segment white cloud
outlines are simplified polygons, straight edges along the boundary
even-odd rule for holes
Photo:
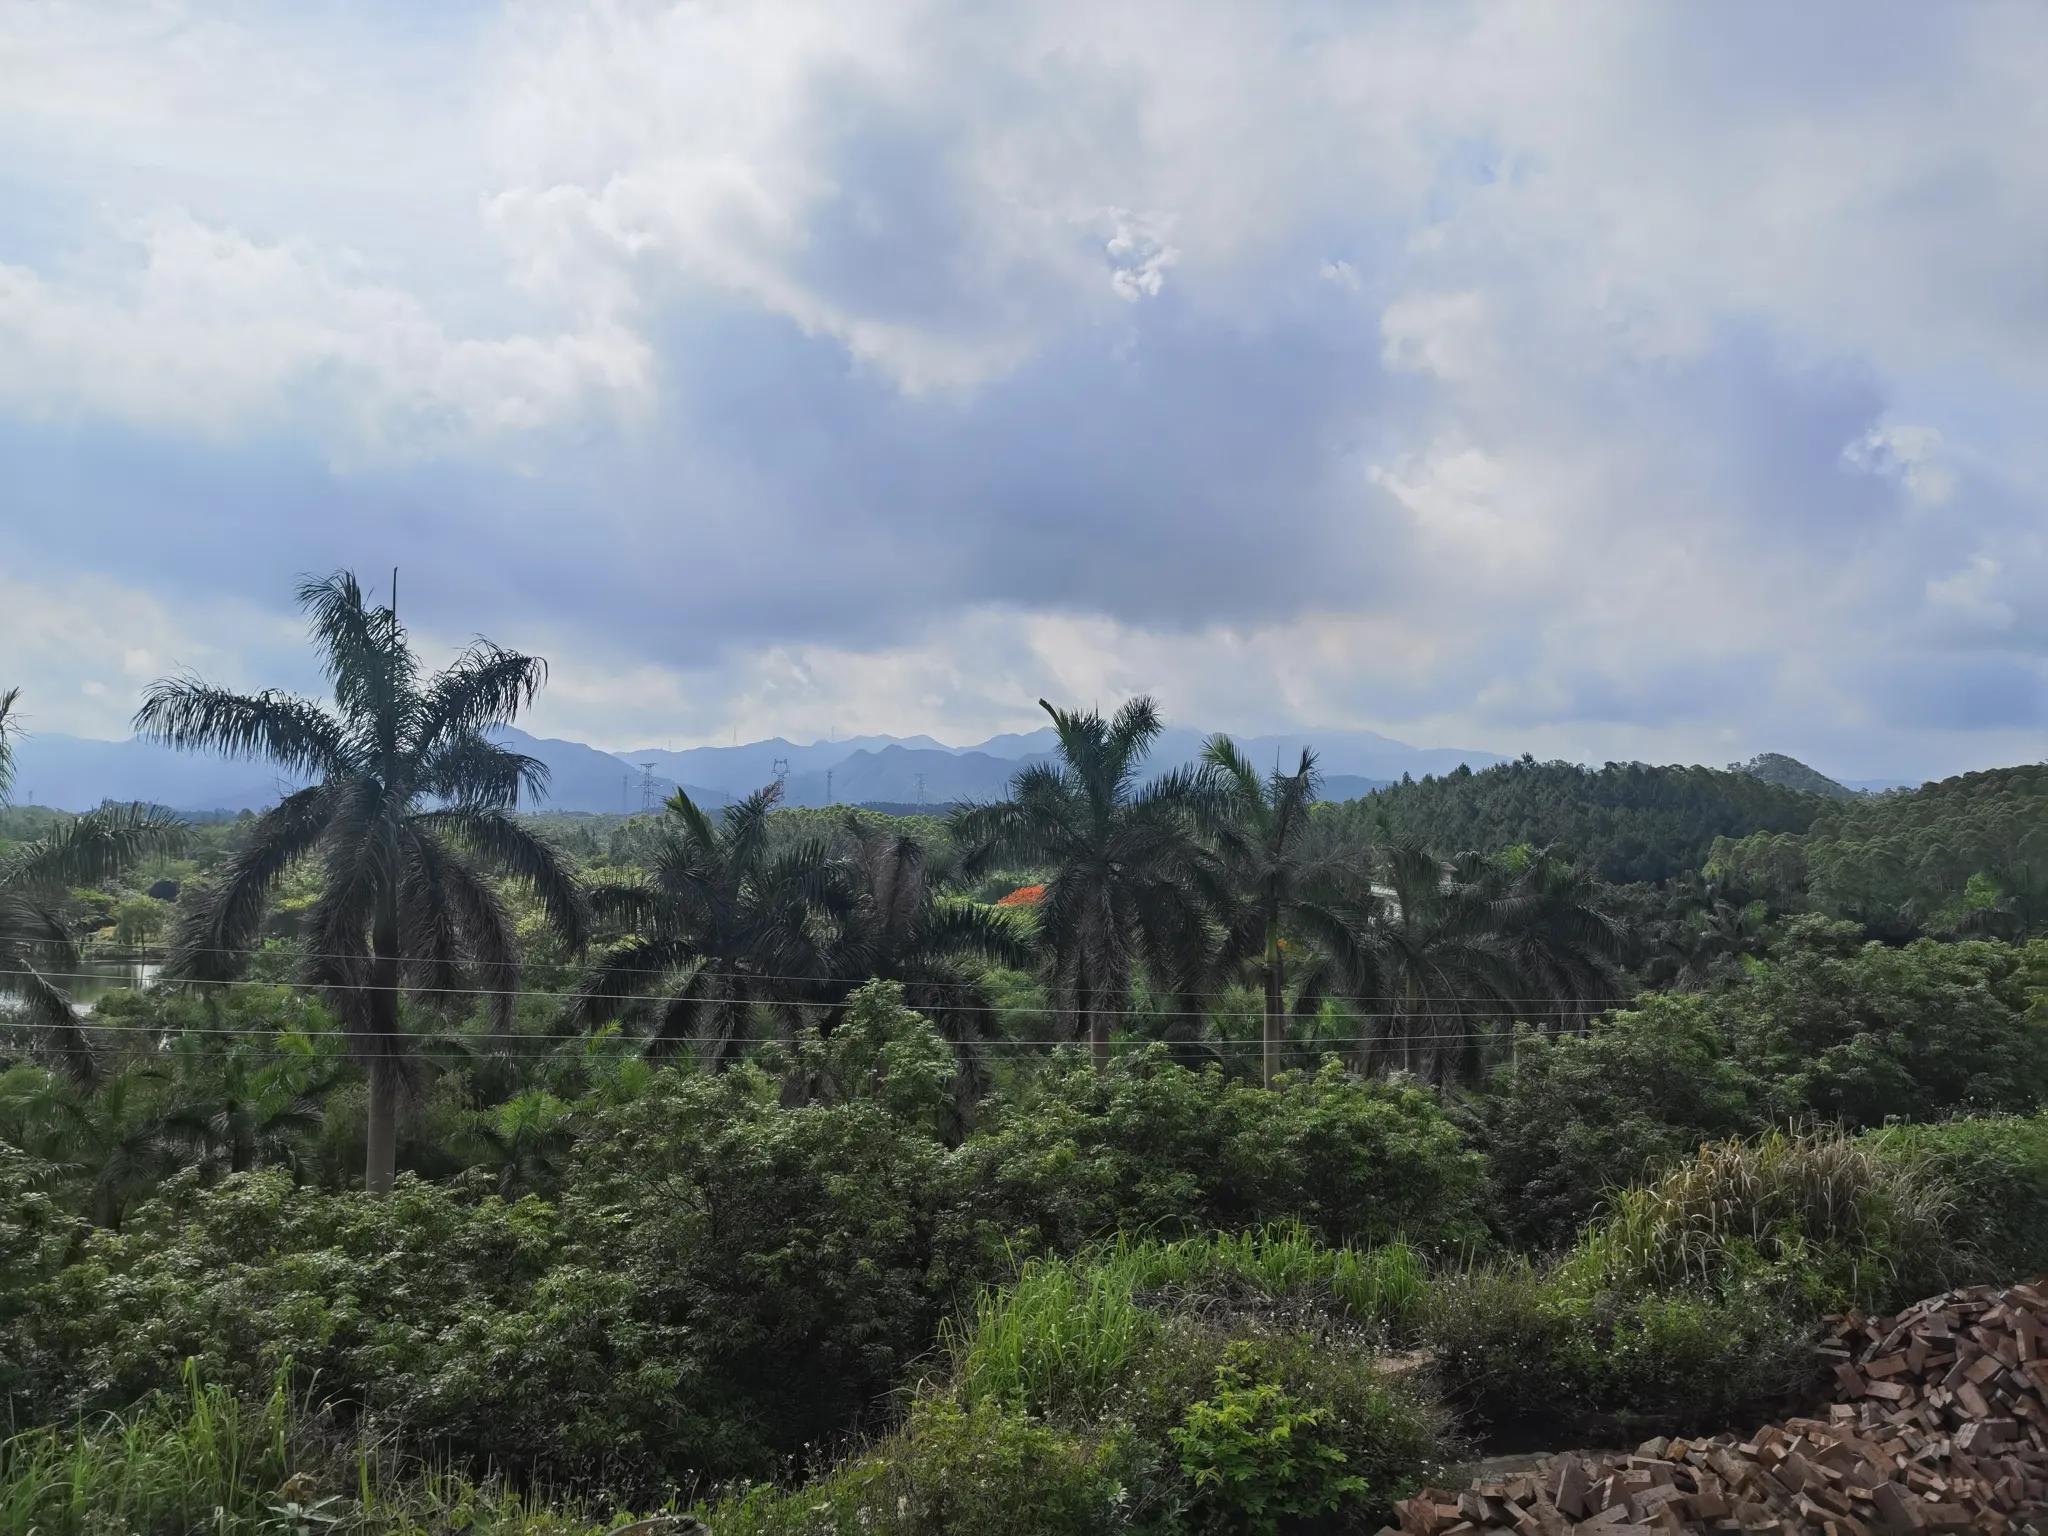
[[[599,321],[581,332],[477,338],[452,336],[413,296],[371,278],[355,264],[288,244],[265,244],[178,215],[155,220],[133,236],[134,262],[111,283],[52,280],[19,266],[0,265],[0,401],[31,417],[89,410],[222,438],[278,427],[306,429],[337,451],[410,454],[533,431],[570,420],[596,405],[632,405],[652,386],[652,360],[643,342],[618,325]]]
[[[111,738],[125,737],[145,684],[173,671],[200,670],[239,687],[283,657],[299,663],[303,648],[301,627],[232,598],[174,605],[132,585],[98,577],[60,575],[18,566],[0,570],[0,686],[22,686],[22,715],[30,729]],[[291,677],[263,676],[264,684],[290,684]]]
[[[1898,423],[1878,424],[1842,448],[1842,462],[1859,471],[1897,481],[1917,505],[1930,508],[1942,505],[1952,499],[1958,481],[1944,458],[1944,438],[1937,428]]]

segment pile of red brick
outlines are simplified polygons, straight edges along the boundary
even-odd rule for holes
[[[1428,1491],[1397,1506],[1399,1531],[1410,1536],[1460,1536],[1482,1532],[1555,1533],[1745,1532],[1822,1533],[2030,1531],[2048,1517],[2048,1297],[2035,1284],[1945,1292],[1880,1322],[1854,1315],[1835,1321],[1822,1350],[1832,1366],[1838,1399],[1821,1418],[1792,1419],[1742,1438],[1652,1440],[1632,1454],[1565,1454],[1546,1464],[1541,1472],[1476,1483],[1463,1492]]]

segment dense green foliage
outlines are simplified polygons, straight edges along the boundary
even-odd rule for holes
[[[1821,1315],[2048,1266],[2048,942],[2039,932],[2041,771],[1978,775],[1903,797],[1823,799],[1740,772],[1520,763],[1316,806],[1314,759],[1264,777],[1218,740],[1199,769],[1147,781],[1152,709],[1053,714],[1061,750],[1002,801],[941,820],[780,810],[772,788],[714,817],[679,795],[658,816],[516,817],[532,773],[477,734],[531,695],[538,664],[481,643],[440,678],[421,680],[395,618],[338,581],[308,588],[337,706],[165,684],[144,712],[158,735],[270,754],[315,783],[265,815],[179,828],[144,810],[0,821],[0,979],[29,1002],[0,1017],[0,1397],[0,1531],[597,1530],[634,1510],[691,1508],[722,1533],[1367,1531],[1449,1459],[1530,1433],[1591,1443],[1663,1428],[1727,1428],[1805,1397]],[[171,984],[105,992],[88,1015],[35,975],[144,951],[176,938]]]
[[[1822,912],[1894,931],[1918,927],[2012,938],[2048,931],[2048,767],[2034,765],[1974,773],[1932,783],[1913,793],[1863,797],[1819,816],[1803,836],[1772,835],[1781,829],[1764,829],[1715,844],[1712,864],[1786,905],[1807,904]]]
[[[1471,849],[1492,852],[1520,844],[1564,846],[1609,881],[1664,880],[1699,868],[1717,837],[1742,838],[1756,833],[1803,832],[1829,808],[1827,800],[1765,782],[1746,773],[1695,767],[1656,767],[1635,763],[1591,769],[1568,763],[1538,763],[1528,757],[1475,773],[1463,768],[1445,775],[1395,785],[1321,812],[1330,836],[1364,844],[1389,837],[1445,851]]]
[[[1651,1177],[1705,1140],[1820,1119],[1856,1128],[1974,1113],[2029,1112],[2048,1100],[2048,1019],[2030,1004],[2029,953],[2003,944],[1917,942],[1901,950],[1859,943],[1836,926],[1807,921],[1773,959],[1709,994],[1649,994],[1581,1036],[1527,1037],[1473,1107],[1494,1185],[1496,1223],[1517,1243],[1546,1249],[1570,1241],[1608,1188]]]

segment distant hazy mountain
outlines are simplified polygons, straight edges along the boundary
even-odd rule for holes
[[[645,798],[644,763],[657,800],[682,783],[701,805],[721,807],[785,774],[785,803],[802,806],[882,803],[939,806],[962,800],[1000,797],[1019,768],[1050,755],[1055,743],[1049,728],[956,748],[925,737],[872,736],[800,744],[779,738],[730,746],[609,753],[576,741],[542,738],[508,727],[497,738],[547,764],[552,778],[544,809],[604,813],[639,811]],[[39,734],[20,743],[16,787],[19,800],[80,811],[108,800],[144,799],[192,812],[263,808],[297,783],[260,763],[176,752],[142,743]],[[1464,762],[1478,769],[1503,760],[1498,754],[1457,749],[1417,749],[1367,731],[1334,731],[1307,736],[1255,736],[1236,739],[1253,763],[1293,769],[1305,740],[1316,747],[1327,799],[1353,798],[1401,777],[1445,772]],[[1174,728],[1164,733],[1145,767],[1152,776],[1197,760],[1205,733]]]
[[[16,800],[79,812],[107,801],[145,800],[190,812],[264,808],[300,783],[263,763],[167,749],[136,740],[108,741],[39,732],[21,739],[17,749]],[[537,738],[513,728],[495,733],[508,747],[545,762],[551,776],[546,808],[594,811],[639,810],[643,798],[639,767],[578,742]],[[734,797],[719,788],[692,784],[691,793],[703,804],[722,807]],[[672,777],[656,775],[654,792],[664,799],[677,785]]]

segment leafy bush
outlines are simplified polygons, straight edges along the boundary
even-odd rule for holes
[[[1487,1155],[1496,1229],[1515,1246],[1548,1251],[1569,1245],[1609,1191],[1656,1175],[1709,1140],[1754,1130],[1763,1112],[1763,1087],[1730,1055],[1708,998],[1659,994],[1596,1025],[1585,1035],[1525,1036],[1476,1105],[1480,1142]]]
[[[1547,1444],[1574,1437],[1613,1437],[1718,1428],[1764,1413],[1796,1396],[1813,1377],[1813,1317],[1760,1283],[1744,1282],[1718,1289],[1665,1288],[1632,1290],[1590,1288],[1567,1269],[1512,1261],[1444,1277],[1432,1295],[1427,1327],[1446,1399],[1478,1422],[1510,1435],[1539,1425]]]
[[[1890,1120],[1926,1121],[1957,1113],[2029,1113],[2048,1101],[2048,1021],[2030,1016],[2023,951],[1998,942],[1939,943],[1924,939],[1898,950],[1871,943],[1837,955],[1822,945],[1795,946],[1740,986],[1713,999],[1731,1052],[1769,1084],[1771,1115],[1780,1120],[1811,1115],[1857,1127],[1881,1125]]]
[[[960,1188],[973,1194],[955,1230],[968,1249],[984,1256],[1010,1242],[1030,1251],[1071,1252],[1120,1232],[1240,1231],[1294,1218],[1322,1242],[1341,1245],[1405,1238],[1424,1247],[1454,1246],[1481,1238],[1482,1164],[1427,1092],[1358,1080],[1333,1064],[1272,1091],[1226,1079],[1218,1070],[1192,1071],[1152,1053],[1099,1075],[1080,1067],[1049,1074],[1033,1095],[995,1110],[984,1131],[960,1149]]]
[[[97,1233],[35,1300],[35,1349],[64,1368],[26,1415],[45,1419],[133,1402],[196,1357],[209,1378],[252,1392],[289,1356],[308,1387],[401,1425],[414,1444],[543,1476],[608,1479],[612,1488],[656,1494],[663,1480],[763,1472],[797,1446],[847,1432],[930,1343],[944,1294],[929,1272],[936,1204],[943,1199],[944,1147],[873,1099],[779,1110],[773,1082],[744,1072],[717,1079],[671,1072],[633,1101],[602,1111],[563,1173],[559,1200],[508,1200],[405,1179],[388,1199],[295,1188],[281,1172],[239,1177],[207,1190],[179,1181],[118,1233]]]
[[[1351,1459],[1326,1409],[1304,1405],[1276,1381],[1255,1381],[1246,1374],[1245,1352],[1234,1346],[1217,1372],[1215,1395],[1188,1406],[1181,1423],[1169,1432],[1182,1472],[1191,1482],[1196,1500],[1192,1513],[1199,1527],[1266,1535],[1279,1532],[1283,1523],[1326,1515],[1367,1494],[1367,1480],[1351,1469]]]

